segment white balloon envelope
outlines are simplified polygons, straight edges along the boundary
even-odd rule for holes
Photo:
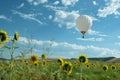
[[[85,34],[92,25],[92,21],[91,17],[90,17],[86,15],[80,15],[77,19],[76,21],[76,25],[79,31],[82,33],[83,37],[83,39]]]

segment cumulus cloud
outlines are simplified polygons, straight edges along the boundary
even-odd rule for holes
[[[107,16],[112,14],[116,15],[120,15],[120,12],[117,10],[120,9],[120,0],[105,0],[105,3],[106,5],[102,10],[101,7],[98,11],[98,12],[97,16],[102,17],[107,17]]]
[[[97,21],[98,19],[96,17],[90,16],[88,17],[91,17],[92,21]]]
[[[118,36],[116,37],[120,39],[120,36]]]
[[[80,15],[79,14],[78,15],[79,11],[74,11],[68,12],[61,10],[57,10],[55,14],[54,22],[56,22],[60,25],[58,26],[61,27],[63,25],[67,26],[68,29],[73,28],[75,26],[75,22],[76,18]]]
[[[120,42],[115,42],[115,46],[116,45],[120,46]],[[118,39],[120,39],[120,36],[117,36]]]
[[[76,38],[77,40],[88,41],[93,41],[100,42],[105,40],[102,38]]]
[[[115,42],[115,46],[116,45],[120,46],[120,42]]]
[[[95,1],[93,1],[93,5],[97,5],[97,2]]]
[[[69,29],[70,29],[74,27],[75,29],[76,23],[77,22],[75,22],[78,16],[80,15],[78,10],[74,11],[76,10],[68,11],[66,11],[66,7],[61,7],[49,5],[45,5],[44,7],[48,8],[54,11],[55,11],[55,15],[53,21],[59,24],[58,25],[61,29],[62,26],[66,26],[68,30]],[[93,21],[99,20],[98,19],[92,16],[90,16]]]
[[[89,29],[88,32],[89,35],[94,35],[104,37],[108,36],[100,32],[92,30],[93,29]]]
[[[57,1],[56,1],[52,4],[57,5],[61,2]]]
[[[41,46],[49,44],[53,44],[50,46],[54,46],[54,47],[58,45],[56,42],[52,41],[45,41],[33,39],[31,40],[25,37],[20,37],[19,43],[20,42],[22,44],[26,43],[26,44],[30,42],[31,43],[35,45],[40,45],[38,46],[42,45]]]
[[[52,19],[53,17],[54,16],[50,15],[49,14],[48,19]]]
[[[54,11],[61,10],[65,10],[66,8],[67,7],[62,7],[50,5],[45,5],[43,6]]]
[[[19,9],[23,7],[24,5],[24,3],[21,3],[17,8]]]
[[[0,15],[0,19],[7,20],[7,21],[11,21],[11,19],[10,19],[4,15]]]
[[[42,52],[42,48],[40,47],[47,46],[51,45],[51,50],[53,49],[57,51],[58,52],[56,52],[51,56],[54,57],[61,57],[59,56],[63,57],[67,57],[65,58],[72,57],[76,57],[81,53],[85,53],[89,56],[87,57],[101,57],[105,56],[103,57],[108,56],[118,56],[116,55],[120,54],[120,51],[112,49],[102,47],[98,47],[93,45],[87,45],[85,46],[71,43],[65,42],[59,42],[47,40],[45,41],[33,39],[31,40],[31,44],[33,44],[37,46],[35,49],[37,51],[38,51]],[[21,44],[25,44],[29,42],[27,41],[30,40],[25,37],[20,37],[19,43]]]
[[[26,14],[13,10],[12,9],[13,14],[16,14],[25,19],[34,21],[40,24],[42,24],[44,23],[35,17],[42,14],[38,13],[40,14]]]
[[[42,4],[48,2],[48,0],[27,0],[30,4],[36,6],[42,3]]]
[[[80,1],[78,0],[63,0],[61,1],[64,6],[70,6],[68,5],[74,6],[76,2]]]

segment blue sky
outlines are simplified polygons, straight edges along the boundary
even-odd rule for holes
[[[20,32],[19,33],[20,38],[16,45],[20,47],[15,53],[15,55],[19,55],[21,50],[22,51],[29,48],[27,48],[28,44],[28,40],[32,39],[30,47],[34,48],[33,49],[33,53],[35,53],[39,55],[39,56],[43,53],[48,53],[45,49],[50,47],[50,51],[51,55],[49,54],[48,57],[62,57],[66,58],[77,57],[82,53],[84,53],[89,57],[109,57],[111,56],[120,57],[120,26],[119,28],[120,20],[120,0],[4,0],[0,1],[0,29],[7,31],[9,36],[13,36],[16,31]],[[80,38],[83,36],[81,34],[76,27],[75,21],[79,15],[87,15],[91,17],[93,21],[92,26],[87,32],[84,39]],[[6,53],[4,53],[3,57],[7,58],[10,56]],[[52,44],[51,46],[49,45]]]

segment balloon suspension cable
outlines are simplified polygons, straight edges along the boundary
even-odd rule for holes
[[[83,35],[82,38],[84,38],[84,34],[87,33],[85,31],[81,31],[82,35]]]
[[[81,37],[84,38],[84,35]]]

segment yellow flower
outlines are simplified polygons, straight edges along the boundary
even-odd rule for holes
[[[18,40],[19,39],[19,35],[18,32],[15,32],[14,36],[14,40]]]
[[[28,65],[28,61],[25,60],[24,62],[27,66]]]
[[[39,65],[38,61],[34,61],[34,65],[37,67]]]
[[[108,66],[107,65],[103,65],[103,70],[106,71],[108,70]]]
[[[32,54],[30,58],[31,61],[34,62],[39,60],[38,56],[34,54]]]
[[[62,70],[68,74],[68,75],[72,73],[72,67],[73,69],[71,62],[65,62],[63,66],[62,65]]]
[[[86,65],[86,69],[87,67],[89,70],[90,66],[88,63],[84,65]]]
[[[43,65],[47,65],[48,64],[46,60],[42,61]]]
[[[8,42],[9,40],[7,33],[8,32],[6,32],[2,30],[0,30],[0,42]]]
[[[58,58],[57,60],[61,67],[62,66],[64,65],[64,60],[62,58]]]
[[[111,67],[112,70],[115,70],[116,68],[115,64],[114,66],[113,64]]]
[[[86,63],[84,64],[88,63],[88,59],[85,54],[82,54],[78,57],[78,61],[81,63]]]
[[[46,60],[46,55],[44,54],[41,55],[42,59],[42,60]]]

